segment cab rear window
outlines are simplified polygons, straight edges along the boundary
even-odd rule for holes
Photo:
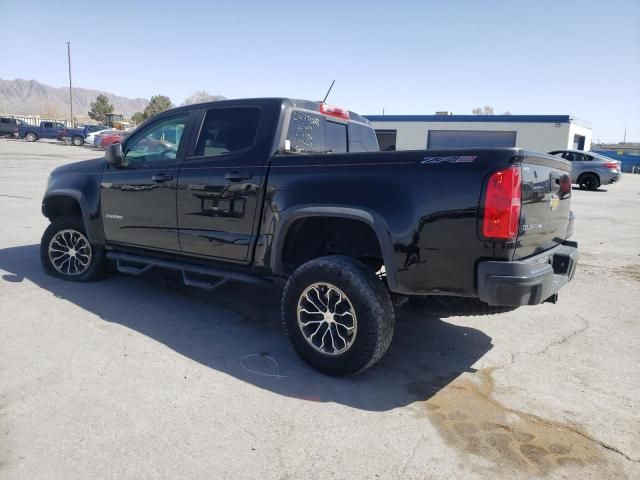
[[[284,148],[289,152],[300,153],[321,154],[374,151],[379,151],[377,140],[374,129],[359,122],[340,122],[316,113],[305,110],[292,110]]]

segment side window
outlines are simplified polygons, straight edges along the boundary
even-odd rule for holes
[[[46,128],[53,128],[53,123],[51,122],[44,122],[43,127]]]
[[[6,124],[11,123],[9,118],[0,118],[0,123],[2,123]]]
[[[261,110],[254,108],[240,108],[228,108],[212,109],[207,112],[203,123],[196,147],[195,156],[218,156],[238,152],[250,148],[255,140],[261,116]]]
[[[325,148],[325,152],[330,153],[347,153],[347,125],[330,121],[326,121]]]
[[[379,151],[379,146],[377,137],[374,129],[368,126],[359,123],[351,122],[349,124],[349,152],[364,152]]]
[[[64,124],[60,123],[57,123],[56,126],[56,128],[65,128]]]
[[[176,158],[184,130],[187,124],[188,114],[184,113],[173,117],[167,118],[159,122],[152,124],[143,130],[138,132],[126,142],[124,157],[124,164],[131,166],[135,166],[149,162],[174,160]]]

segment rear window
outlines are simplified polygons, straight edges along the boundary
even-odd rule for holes
[[[326,121],[325,136],[325,151],[328,153],[336,153],[338,152],[343,153],[347,151],[347,125],[329,121]]]
[[[196,148],[195,156],[217,156],[242,151],[252,146],[255,140],[261,115],[261,110],[254,108],[228,108],[226,109],[213,109],[208,111],[205,117]]]
[[[285,149],[297,153],[346,153],[348,149],[347,136],[347,124],[327,120],[323,115],[299,110],[294,110],[291,115],[286,141]]]

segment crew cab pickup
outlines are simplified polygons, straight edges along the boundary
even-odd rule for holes
[[[57,138],[59,134],[61,134],[65,127],[63,123],[52,121],[41,121],[39,126],[24,124],[18,125],[14,130],[14,136],[18,138],[23,138],[30,142],[34,142],[42,138]]]
[[[285,281],[282,299],[283,322],[295,350],[309,364],[330,375],[359,373],[382,357],[391,342],[394,328],[394,305],[409,296],[465,296],[486,307],[533,305],[556,300],[558,290],[572,278],[577,264],[577,244],[569,240],[572,230],[570,163],[560,158],[513,148],[380,152],[370,122],[351,111],[316,102],[278,98],[223,101],[180,107],[162,113],[146,121],[121,142],[107,147],[105,157],[59,167],[51,173],[41,209],[51,222],[41,241],[41,259],[47,273],[69,280],[88,281],[102,277],[108,259],[124,273],[138,274],[157,267],[179,271],[186,284],[211,289],[231,280],[262,286]]]

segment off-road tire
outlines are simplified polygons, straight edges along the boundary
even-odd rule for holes
[[[375,363],[385,354],[393,337],[395,314],[390,295],[385,285],[372,270],[362,263],[349,257],[336,255],[317,258],[302,265],[288,279],[282,296],[281,311],[284,327],[294,348],[303,360],[316,369],[328,375],[339,376],[355,374],[366,369]],[[305,290],[312,284],[326,282],[340,289],[345,294],[353,308],[357,319],[357,333],[350,348],[344,352],[332,355],[326,354],[313,348],[306,339],[298,323],[298,303]]]
[[[420,313],[434,315],[441,317],[458,316],[477,316],[490,315],[509,312],[519,308],[516,306],[493,306],[474,298],[469,298],[449,296],[426,296],[422,297],[411,297],[408,303],[408,308],[415,312]]]
[[[578,179],[578,183],[581,189],[593,191],[598,189],[601,184],[599,177],[595,174],[591,173],[583,173]]]
[[[85,228],[81,219],[75,216],[65,216],[54,220],[46,229],[41,239],[40,252],[41,261],[44,269],[47,274],[66,280],[80,282],[89,282],[99,280],[105,276],[107,263],[104,248],[101,246],[90,244],[91,254],[91,259],[86,269],[80,274],[72,275],[61,272],[56,269],[52,263],[49,253],[49,247],[52,240],[58,233],[67,230],[75,231],[81,233],[84,237],[88,239]]]

